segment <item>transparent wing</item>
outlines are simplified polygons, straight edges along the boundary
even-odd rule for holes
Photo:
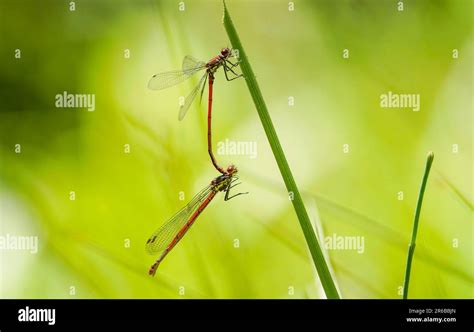
[[[159,90],[167,88],[180,83],[192,76],[199,71],[206,68],[206,62],[198,61],[193,58],[187,55],[183,60],[183,66],[182,70],[164,72],[153,75],[148,84],[148,88],[154,90]]]
[[[207,78],[207,73],[205,73],[195,87],[186,98],[184,104],[180,106],[179,115],[179,120],[181,121],[185,116],[188,110],[195,98],[199,91],[203,88],[203,84],[204,84]]]
[[[194,196],[192,200],[159,228],[153,233],[147,241],[145,248],[149,254],[156,254],[166,249],[178,232],[186,223],[192,215],[206,198],[212,190],[212,186],[210,184]]]
[[[182,65],[182,70],[185,71],[193,70],[198,69],[203,69],[206,65],[206,63],[202,61],[200,61],[191,56],[188,55],[184,57]]]

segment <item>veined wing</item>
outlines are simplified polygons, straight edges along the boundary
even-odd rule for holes
[[[207,78],[207,73],[205,73],[200,80],[193,90],[192,90],[186,98],[184,104],[180,106],[179,115],[179,120],[181,121],[185,116],[188,110],[195,98],[199,91],[202,89],[205,82]]]
[[[203,69],[205,66],[206,68],[206,63],[202,61],[200,61],[191,56],[188,55],[183,58],[182,69],[184,71],[192,70],[197,69]]]
[[[192,214],[196,211],[212,190],[213,186],[209,185],[196,194],[191,201],[154,232],[147,241],[145,248],[149,254],[156,254],[165,250],[179,231],[188,221]]]
[[[199,71],[206,68],[206,62],[198,61],[193,58],[187,55],[183,60],[183,69],[181,70],[164,72],[153,75],[148,84],[148,88],[154,90],[161,90],[173,86],[182,82],[192,76]]]

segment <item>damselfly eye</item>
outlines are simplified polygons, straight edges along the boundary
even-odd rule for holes
[[[227,171],[228,174],[233,174],[237,172],[237,168],[233,165],[229,165],[231,166],[228,166]]]
[[[221,54],[224,56],[225,56],[229,55],[230,51],[230,49],[228,48],[224,48],[221,50]]]

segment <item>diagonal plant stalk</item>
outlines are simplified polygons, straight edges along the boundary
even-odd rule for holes
[[[415,212],[412,236],[408,251],[403,290],[403,299],[407,299],[410,278],[411,268],[413,258],[416,245],[416,240],[418,228],[420,214],[425,190],[427,181],[432,163],[434,158],[433,152],[428,152],[427,159],[425,169],[418,197],[417,204]]]
[[[322,285],[328,299],[339,299],[339,294],[330,273],[317,239],[300,194],[290,169],[269,114],[261,92],[250,64],[228,11],[224,0],[224,15],[223,22],[227,33],[233,48],[239,51],[240,66],[264,129],[282,176],[288,192],[293,194],[293,198],[292,202],[312,257]]]
[[[465,194],[462,193],[460,189],[455,186],[449,179],[440,172],[439,171],[437,172],[443,182],[444,183],[451,189],[461,202],[465,205],[472,211],[474,211],[474,206],[465,195]]]

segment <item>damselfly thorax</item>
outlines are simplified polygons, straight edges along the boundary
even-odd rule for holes
[[[237,180],[238,178],[236,174],[237,173],[237,169],[234,165],[230,165],[227,169],[225,174],[221,175],[217,177],[211,181],[211,185],[213,189],[216,193],[229,190],[233,182]]]

